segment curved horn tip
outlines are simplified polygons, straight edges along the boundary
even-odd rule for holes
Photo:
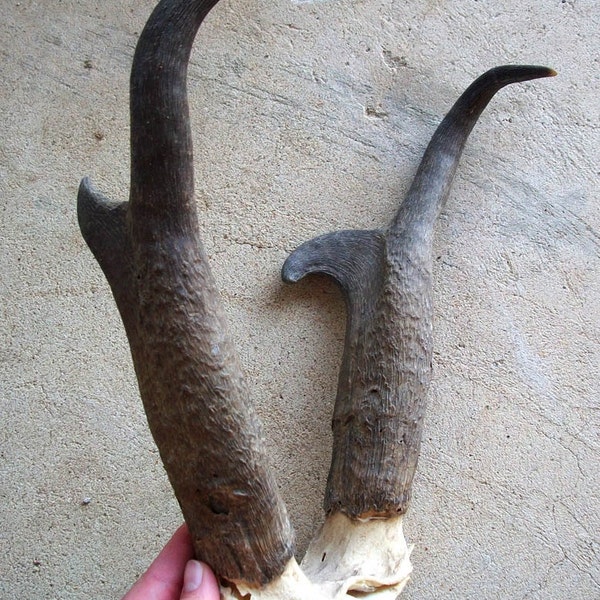
[[[536,65],[514,65],[504,65],[495,67],[485,72],[481,77],[482,79],[495,78],[509,82],[523,81],[540,78],[557,76],[557,72],[553,69],[548,67]]]
[[[294,264],[294,260],[290,261],[290,257],[288,257],[283,266],[281,270],[281,278],[284,283],[292,284],[297,282],[306,275]]]

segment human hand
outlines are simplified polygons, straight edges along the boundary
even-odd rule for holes
[[[205,564],[192,559],[194,554],[191,537],[185,523],[175,533],[148,569],[121,600],[219,600],[220,596],[219,587],[215,576],[211,569]]]

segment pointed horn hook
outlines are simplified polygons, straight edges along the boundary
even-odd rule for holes
[[[430,235],[439,214],[445,203],[460,159],[467,140],[473,128],[489,102],[498,91],[509,84],[556,75],[554,70],[541,66],[506,65],[494,68],[486,72],[475,80],[458,99],[437,128],[426,150],[407,196],[401,205],[390,227],[390,235],[398,234],[410,227],[424,230],[421,235]]]

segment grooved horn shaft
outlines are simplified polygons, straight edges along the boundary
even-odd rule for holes
[[[192,144],[186,94],[186,74],[190,51],[197,29],[217,0],[164,0],[155,8],[137,44],[131,78],[131,187],[129,203],[113,204],[91,188],[88,180],[82,181],[78,198],[78,215],[83,236],[106,274],[125,325],[144,408],[166,470],[193,537],[196,554],[217,569],[222,577],[255,585],[267,584],[282,573],[293,554],[293,537],[289,521],[268,464],[259,423],[249,401],[247,388],[227,329],[218,293],[198,233],[193,184]]]
[[[509,83],[554,75],[553,71],[544,67],[522,66],[505,66],[490,70],[475,81],[461,96],[437,129],[425,153],[411,188],[387,230],[337,232],[318,237],[302,245],[289,256],[283,268],[282,278],[293,283],[310,273],[321,272],[331,276],[342,286],[347,304],[347,324],[345,345],[332,424],[334,447],[325,500],[326,513],[342,512],[353,518],[390,517],[403,514],[407,510],[412,482],[418,459],[427,392],[432,372],[432,306],[431,283],[433,227],[447,196],[464,145],[479,116],[495,93]]]

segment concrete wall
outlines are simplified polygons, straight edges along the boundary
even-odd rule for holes
[[[405,534],[414,545],[414,576],[404,596],[409,599],[470,598],[585,599],[600,598],[599,518],[600,206],[598,190],[600,5],[594,0],[353,0],[291,1],[223,0],[201,30],[190,70],[190,96],[196,144],[196,180],[202,231],[265,432],[278,479],[297,531],[300,554],[321,518],[320,506],[330,455],[329,422],[344,331],[344,307],[334,286],[324,279],[288,288],[279,283],[278,272],[285,257],[299,242],[332,229],[385,225],[408,186],[424,148],[441,117],[471,80],[488,68],[503,63],[542,63],[557,69],[560,77],[509,87],[496,97],[470,139],[450,198],[437,229],[435,369],[420,465]],[[1,230],[0,597],[30,599],[116,598],[128,588],[182,520],[145,423],[122,327],[107,284],[79,234],[75,214],[76,188],[85,174],[114,199],[128,198],[128,75],[133,48],[154,1],[0,0],[1,104],[0,135]]]

